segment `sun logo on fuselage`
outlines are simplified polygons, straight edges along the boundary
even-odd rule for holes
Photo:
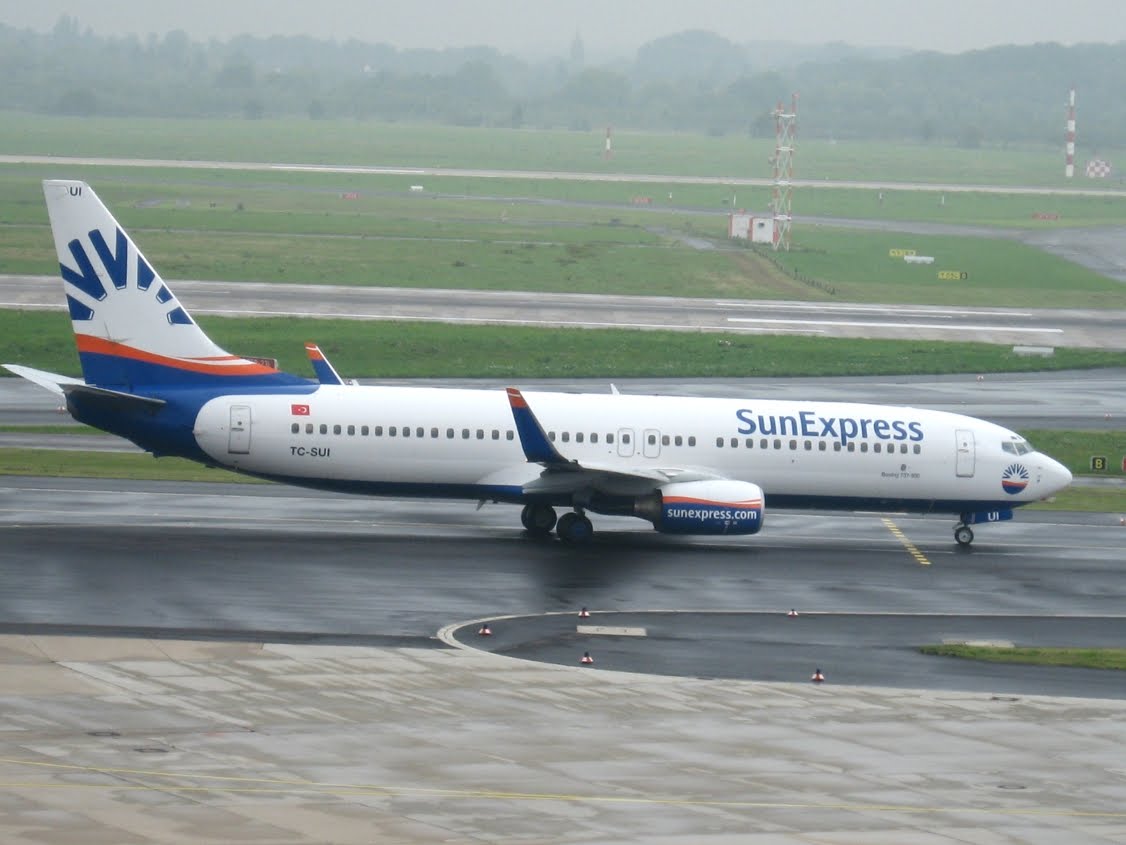
[[[1006,467],[1002,473],[1001,482],[1002,487],[1005,492],[1011,495],[1016,495],[1023,491],[1027,486],[1029,482],[1029,471],[1021,464],[1014,463]]]

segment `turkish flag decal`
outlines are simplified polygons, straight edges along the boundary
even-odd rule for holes
[[[291,414],[297,416],[306,416],[310,415],[310,406],[306,404],[291,404]]]

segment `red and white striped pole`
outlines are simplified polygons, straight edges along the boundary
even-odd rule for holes
[[[1073,178],[1074,172],[1075,134],[1076,134],[1075,113],[1075,90],[1073,87],[1069,92],[1066,139],[1066,154],[1065,177],[1069,179]]]

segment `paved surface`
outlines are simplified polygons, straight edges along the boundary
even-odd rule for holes
[[[231,316],[328,316],[353,319],[525,325],[810,335],[867,338],[959,340],[1028,346],[1126,348],[1126,312],[1088,309],[1038,309],[842,304],[607,295],[253,283],[235,283],[176,280],[176,295],[191,313]],[[0,308],[66,309],[56,277],[0,275]]]
[[[990,696],[672,679],[531,664],[472,652],[10,636],[0,638],[4,691],[0,721],[0,837],[6,843],[427,843],[810,843],[1122,842],[1126,832],[1126,779],[1120,758],[1126,702],[994,698]]]

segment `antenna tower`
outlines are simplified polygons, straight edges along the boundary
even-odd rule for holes
[[[1069,89],[1067,117],[1065,153],[1066,151],[1065,178],[1069,179],[1073,178],[1074,170],[1075,137],[1076,133],[1075,112],[1075,88]]]
[[[795,146],[798,96],[795,92],[792,96],[790,111],[785,111],[780,101],[773,113],[776,129],[776,147],[773,159],[774,169],[774,181],[771,205],[774,225],[773,238],[773,246],[775,250],[782,249],[789,251],[791,242],[793,161]]]

